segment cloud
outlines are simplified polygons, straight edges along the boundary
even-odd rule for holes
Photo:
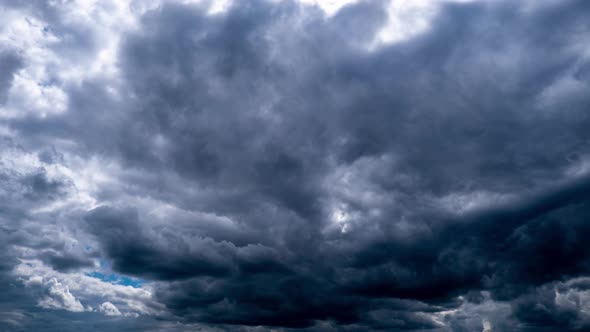
[[[63,285],[53,278],[48,281],[44,286],[47,287],[47,292],[46,296],[39,301],[39,306],[46,308],[58,309],[62,309],[75,312],[79,312],[84,311],[84,307],[70,292],[68,287]],[[37,280],[33,279],[29,280],[29,284],[33,284]]]
[[[21,59],[16,52],[8,50],[3,50],[0,54],[1,63],[0,72],[2,76],[2,80],[0,82],[0,102],[5,103],[7,98],[8,90],[12,84],[13,79],[16,72],[23,64]]]
[[[48,330],[76,330],[347,331],[402,330],[412,331],[575,331],[589,328],[587,282],[590,254],[583,240],[588,237],[590,135],[588,131],[589,33],[587,2],[425,1],[403,7],[400,1],[355,1],[336,7],[292,1],[255,0],[226,2],[188,1],[75,1],[69,4],[1,1],[3,26],[0,30],[0,291],[0,328],[32,331],[45,324]],[[119,280],[140,280],[134,285],[123,285]]]
[[[99,307],[99,311],[103,312],[105,315],[110,316],[119,316],[122,314],[121,313],[117,308],[116,306],[109,302],[103,302]]]

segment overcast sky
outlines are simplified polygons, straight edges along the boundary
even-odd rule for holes
[[[0,0],[0,332],[206,331],[219,332],[353,331],[514,332],[590,331],[590,57],[590,1],[582,0],[357,0],[244,0],[236,1],[129,0]]]

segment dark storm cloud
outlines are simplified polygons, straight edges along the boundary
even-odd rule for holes
[[[51,251],[46,251],[41,254],[40,258],[48,264],[52,266],[55,270],[60,271],[66,271],[75,270],[86,267],[92,267],[94,264],[93,260],[86,257],[81,257],[67,253],[58,253]]]
[[[525,287],[587,272],[581,237],[568,238],[567,234],[582,234],[584,215],[585,208],[574,203],[585,199],[586,183],[546,193],[561,173],[588,150],[584,99],[565,115],[540,106],[543,92],[569,73],[580,56],[575,45],[584,34],[556,32],[550,26],[586,30],[584,3],[571,3],[567,6],[520,14],[513,5],[477,4],[447,7],[435,21],[432,31],[411,41],[369,53],[359,48],[379,27],[380,7],[365,3],[347,8],[328,21],[312,11],[299,29],[281,30],[283,23],[295,21],[303,9],[292,4],[273,6],[255,2],[234,7],[225,16],[209,17],[193,7],[167,6],[147,14],[142,21],[143,30],[123,43],[123,68],[139,101],[120,150],[125,161],[138,167],[175,169],[179,174],[218,193],[193,207],[228,214],[257,231],[258,241],[274,246],[291,270],[286,274],[235,272],[229,267],[214,269],[220,262],[202,261],[186,250],[183,255],[168,249],[177,239],[158,249],[141,245],[150,242],[126,237],[142,231],[120,232],[126,239],[110,240],[115,231],[104,234],[107,251],[120,271],[165,279],[197,277],[161,288],[160,297],[180,316],[208,322],[255,325],[308,326],[316,320],[334,320],[341,323],[363,322],[375,328],[435,328],[435,322],[412,319],[413,312],[383,310],[373,299],[383,297],[406,298],[453,306],[453,297],[472,289],[491,289],[496,297],[507,301],[525,291]],[[387,154],[398,160],[369,175],[369,180],[393,200],[383,216],[370,221],[372,228],[358,224],[351,233],[326,241],[320,232],[330,214],[325,204],[332,193],[320,183],[338,166],[349,166],[364,158],[376,158]],[[517,201],[458,218],[428,206],[425,195],[438,198],[454,193],[480,191],[521,196]],[[397,218],[409,218],[418,230],[408,242],[397,241],[395,226]],[[138,148],[156,134],[169,144],[158,150]],[[351,20],[367,29],[351,35],[341,28]],[[384,312],[404,323],[388,323],[378,315]],[[218,244],[211,242],[208,250],[217,251]],[[122,250],[112,249],[113,243],[122,244]],[[350,205],[361,213],[367,207]],[[228,261],[233,253],[220,254]],[[351,258],[343,260],[341,249]]]
[[[231,268],[230,261],[233,249],[229,243],[218,243],[208,239],[192,238],[190,243],[186,243],[181,235],[164,229],[155,230],[143,227],[134,211],[118,211],[103,206],[92,211],[86,218],[92,230],[100,239],[107,253],[113,260],[114,268],[122,272],[158,279],[180,279],[195,275],[203,275],[221,276],[228,273]],[[148,234],[153,231],[161,234]]]
[[[160,133],[176,144],[169,152],[179,170],[213,185],[251,188],[250,195],[260,195],[300,215],[306,221],[285,234],[286,248],[307,259],[294,262],[300,268],[309,263],[313,276],[291,278],[304,295],[308,287],[314,290],[299,303],[282,290],[274,290],[263,280],[255,282],[271,291],[272,308],[297,303],[296,308],[283,312],[271,308],[268,321],[256,311],[265,309],[259,298],[241,319],[240,310],[248,310],[249,294],[234,290],[213,297],[208,304],[217,320],[234,324],[305,325],[316,319],[355,320],[373,298],[388,297],[445,301],[470,289],[492,289],[495,295],[507,301],[524,291],[526,287],[587,272],[585,251],[582,244],[586,207],[574,204],[585,197],[586,183],[539,196],[530,190],[550,190],[552,176],[559,176],[577,157],[588,153],[586,99],[563,115],[540,105],[543,92],[565,76],[580,55],[575,46],[585,34],[556,32],[550,26],[587,30],[585,4],[572,2],[570,7],[551,8],[523,15],[509,5],[448,6],[435,22],[433,32],[405,44],[367,54],[342,41],[318,20],[314,35],[284,36],[285,40],[297,40],[297,54],[280,53],[299,66],[295,72],[265,53],[270,48],[260,39],[266,19],[243,23],[239,14],[250,7],[244,6],[230,11],[220,29],[213,27],[199,39],[190,27],[169,35],[169,19],[177,9],[167,7],[145,19],[149,28],[166,27],[129,40],[130,67],[145,68],[147,63],[185,69],[176,73],[167,71],[170,81],[139,79],[139,94],[161,98],[162,108],[150,101],[145,108],[154,107]],[[394,211],[373,222],[384,234],[379,242],[370,243],[367,250],[355,246],[355,233],[368,229],[360,226],[339,241],[351,246],[352,262],[340,261],[321,240],[315,238],[327,211],[307,211],[322,202],[325,188],[317,188],[317,180],[331,171],[327,159],[334,158],[342,165],[389,153],[399,160],[395,168],[381,171],[384,178],[370,179],[388,193],[399,195],[405,215],[415,223],[424,225],[425,232],[409,243],[396,243],[393,225],[400,216]],[[452,193],[481,190],[534,197],[507,207],[492,208],[455,223],[435,210],[419,209],[426,193],[440,198]],[[280,98],[269,111],[280,120],[268,129],[261,120],[255,133],[242,132],[253,127],[248,116],[259,115],[259,108],[250,109],[248,102],[264,92],[265,83],[280,91]],[[186,300],[188,285],[179,288],[178,300],[166,299],[176,311],[206,308],[200,299],[211,297],[195,290],[195,303]],[[146,47],[160,41],[169,44],[160,55],[134,49],[135,45]],[[238,306],[226,318],[215,309],[226,299]],[[304,249],[289,240],[299,234],[312,236]],[[277,148],[283,156],[266,167],[256,160],[272,158]],[[217,79],[223,81],[221,99],[211,92]],[[273,150],[257,150],[255,145],[273,140]],[[209,75],[189,74],[204,63]],[[299,58],[308,53],[320,55],[309,63]],[[405,183],[395,183],[400,172],[413,180]],[[266,175],[261,179],[249,175],[249,167]],[[177,137],[188,126],[198,134]],[[220,50],[206,38],[225,41]],[[330,93],[350,90],[350,95],[332,97]],[[223,31],[241,23],[240,33]],[[328,24],[347,19],[348,10]],[[246,285],[241,279],[229,281],[241,288]],[[310,137],[315,144],[308,150],[303,148]],[[191,160],[186,160],[185,151],[196,151]],[[156,71],[143,71],[139,74],[162,76]],[[253,10],[247,17],[266,14]],[[312,254],[306,248],[330,254]],[[375,319],[375,328],[386,322]],[[239,38],[239,45],[225,36]],[[234,289],[224,283],[220,290]],[[333,313],[319,308],[337,308]],[[303,187],[312,189],[299,195]],[[274,47],[289,47],[278,42]],[[330,50],[342,50],[335,56]],[[232,66],[238,59],[242,66]]]
[[[48,119],[25,115],[7,122],[47,164],[61,160],[54,148],[36,148],[44,141],[76,141],[66,152],[86,158],[98,157],[120,163],[125,171],[98,192],[98,200],[106,203],[85,213],[76,229],[93,237],[115,272],[153,281],[155,299],[164,304],[174,320],[229,330],[261,325],[288,329],[450,331],[486,330],[486,321],[494,331],[584,330],[590,327],[585,280],[590,268],[585,239],[589,236],[590,186],[587,171],[590,152],[589,75],[590,62],[585,48],[590,40],[590,7],[584,0],[530,5],[506,1],[443,5],[426,32],[405,41],[369,50],[369,46],[386,19],[385,2],[358,2],[327,18],[319,9],[291,2],[238,1],[222,14],[207,15],[205,6],[166,3],[143,14],[138,28],[121,39],[118,59],[121,77],[115,97],[104,79],[89,79],[66,87],[70,110]],[[67,186],[39,172],[6,176],[8,183],[18,185],[27,201],[55,200]],[[42,241],[38,257],[58,271],[71,271],[92,266],[96,253],[74,255]],[[79,46],[81,35],[75,33],[61,52],[92,51],[95,40]],[[141,199],[166,203],[167,209],[156,211]],[[52,29],[60,36],[73,26],[56,24]],[[10,74],[19,67],[7,61]],[[44,9],[46,20],[57,14]],[[35,240],[19,240],[31,247]]]

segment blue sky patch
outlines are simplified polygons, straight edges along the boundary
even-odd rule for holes
[[[138,288],[145,284],[145,281],[141,279],[132,278],[119,275],[115,273],[106,274],[96,271],[85,274],[91,277],[96,278],[109,283],[127,286],[131,286],[135,288]]]

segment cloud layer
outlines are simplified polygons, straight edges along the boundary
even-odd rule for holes
[[[335,7],[323,2],[271,1],[102,1],[43,2],[1,1],[0,62],[0,331],[195,331],[524,331],[584,331],[590,329],[590,250],[585,242],[590,235],[590,47],[590,5],[585,1],[420,1],[408,6],[402,1],[355,1]]]

